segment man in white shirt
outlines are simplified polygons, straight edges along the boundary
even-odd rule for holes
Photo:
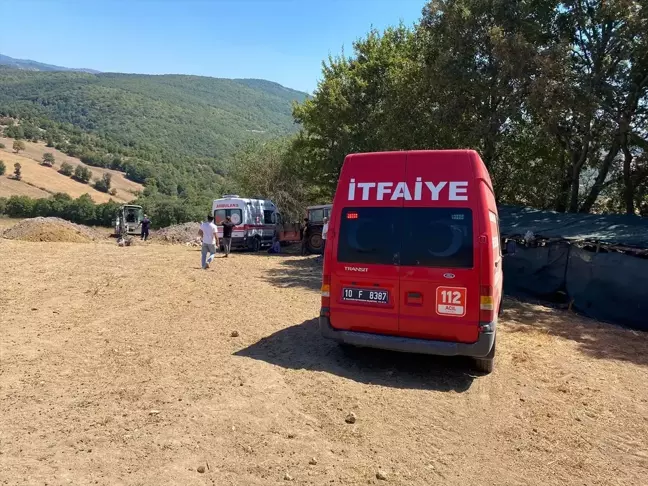
[[[218,231],[217,227],[214,223],[214,219],[212,216],[208,216],[208,220],[200,225],[200,228],[198,234],[202,238],[201,261],[203,269],[209,269],[211,263],[214,259],[218,242]]]
[[[327,240],[328,229],[329,227],[328,218],[324,217],[323,221],[322,236],[322,254],[324,254]]]

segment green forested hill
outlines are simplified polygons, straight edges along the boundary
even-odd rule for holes
[[[124,146],[141,147],[152,153],[163,152],[180,156],[218,158],[229,154],[249,138],[270,137],[289,133],[294,130],[290,104],[293,100],[302,101],[306,95],[270,82],[259,80],[234,80],[182,75],[138,75],[103,73],[95,74],[68,72],[40,72],[6,69],[0,69],[0,111],[11,116],[38,118],[43,117],[56,122],[68,123],[81,130],[108,137]]]

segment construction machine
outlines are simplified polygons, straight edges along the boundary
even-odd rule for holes
[[[127,204],[120,207],[117,212],[113,221],[113,226],[115,230],[115,236],[123,238],[129,235],[135,235],[140,233],[140,223],[143,218],[143,206]]]

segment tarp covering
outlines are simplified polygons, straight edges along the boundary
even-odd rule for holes
[[[535,247],[518,246],[514,254],[509,254],[504,257],[504,279],[505,293],[513,295],[529,295],[542,298],[552,299],[559,295],[571,301],[574,309],[590,317],[642,330],[648,331],[648,259],[615,252],[596,252],[584,250],[566,242],[556,242],[545,246]]]
[[[546,238],[560,238],[568,240],[594,242],[648,249],[648,218],[629,215],[605,215],[562,213],[502,205],[498,207],[500,222],[500,229],[502,236],[525,235],[527,231],[531,231],[534,235]]]
[[[590,317],[648,331],[648,260],[621,253],[596,253],[571,246],[566,275],[566,287],[568,295],[573,299],[575,308]]]

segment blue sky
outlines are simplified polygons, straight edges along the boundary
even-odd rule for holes
[[[343,45],[350,54],[352,42],[366,33],[373,26],[380,29],[403,22],[410,25],[419,19],[424,0],[168,0],[91,0],[81,1],[51,0],[2,0],[2,16],[13,21],[3,23],[0,32],[0,53],[13,57],[70,67],[96,69],[102,71],[160,74],[169,73],[191,74],[230,78],[239,77],[268,79],[289,87],[310,92],[315,89],[321,70],[321,61],[331,54],[340,54]]]

